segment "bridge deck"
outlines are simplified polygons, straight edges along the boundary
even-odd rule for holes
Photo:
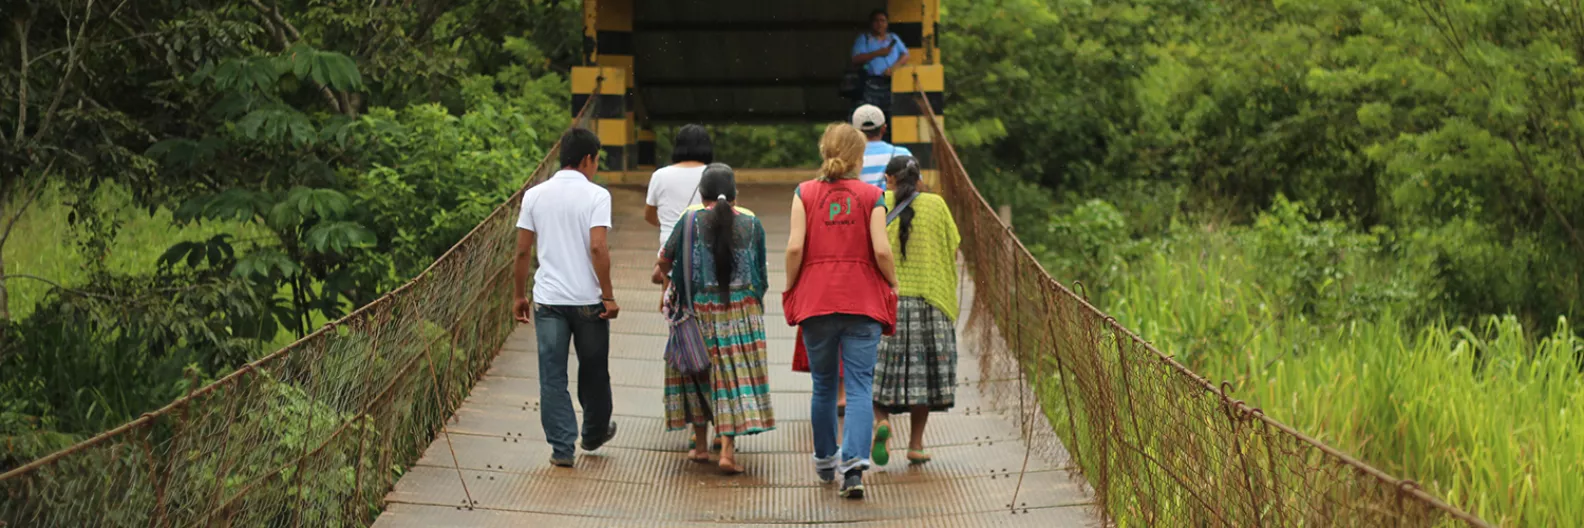
[[[449,441],[441,435],[387,497],[388,507],[375,526],[651,526],[714,523],[728,524],[851,523],[909,526],[1097,526],[1082,486],[1066,469],[1041,456],[1028,457],[1027,473],[1020,476],[1027,452],[1010,406],[983,398],[986,386],[1015,380],[983,380],[973,346],[963,346],[957,409],[933,416],[926,440],[936,459],[927,465],[909,467],[898,450],[891,465],[866,474],[869,496],[863,501],[843,500],[814,477],[809,416],[810,376],[790,371],[795,331],[782,323],[779,292],[767,299],[770,371],[777,430],[739,441],[739,461],[748,472],[730,477],[720,475],[714,466],[685,462],[689,433],[664,431],[662,355],[666,328],[657,308],[660,293],[648,280],[657,243],[657,231],[644,223],[642,189],[613,187],[615,226],[612,231],[615,282],[624,313],[612,326],[611,371],[619,436],[595,453],[579,453],[575,469],[552,468],[537,414],[538,375],[532,326],[522,326],[514,333],[449,426]],[[740,203],[758,212],[766,228],[772,292],[785,288],[780,255],[787,237],[789,185],[744,185]],[[892,420],[900,438],[907,438],[907,419]],[[462,481],[476,503],[467,509]]]

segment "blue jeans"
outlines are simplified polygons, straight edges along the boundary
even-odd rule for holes
[[[870,318],[856,315],[834,314],[807,319],[801,323],[804,342],[808,352],[813,388],[811,411],[815,450],[814,457],[817,470],[834,467],[843,473],[852,469],[869,469],[873,426],[872,390],[877,351],[882,335],[881,324]],[[838,383],[845,383],[848,400],[859,404],[847,406],[839,453],[836,434],[837,411],[836,406]],[[838,361],[844,369],[844,375],[838,374]]]
[[[578,306],[551,306],[535,304],[534,321],[538,350],[541,423],[548,443],[552,446],[552,457],[569,460],[574,454],[574,444],[578,437],[577,419],[568,390],[568,356],[574,340],[579,363],[578,378],[578,398],[584,413],[583,438],[601,439],[606,435],[613,409],[608,361],[609,349],[609,321],[600,317],[602,305]]]

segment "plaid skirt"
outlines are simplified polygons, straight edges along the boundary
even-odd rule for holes
[[[881,340],[874,375],[873,403],[891,413],[906,413],[914,406],[926,406],[932,411],[943,411],[954,407],[957,347],[954,321],[920,297],[900,297],[898,303],[896,333]]]

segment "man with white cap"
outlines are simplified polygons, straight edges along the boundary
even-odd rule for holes
[[[878,186],[882,190],[886,190],[884,168],[894,156],[912,156],[907,148],[893,145],[883,140],[888,128],[884,111],[873,105],[865,104],[856,109],[852,116],[852,125],[864,133],[868,139],[860,179],[864,182]]]

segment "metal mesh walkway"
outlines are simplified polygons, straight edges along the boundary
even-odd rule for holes
[[[642,220],[643,196],[641,189],[613,188],[613,275],[624,312],[613,322],[610,365],[619,435],[596,453],[579,453],[575,469],[552,468],[538,417],[538,372],[532,326],[518,327],[445,430],[387,496],[387,508],[375,526],[654,526],[704,523],[747,524],[848,523],[908,526],[1097,526],[1081,477],[1071,476],[1064,452],[1030,451],[1020,436],[1019,401],[989,397],[1018,391],[1015,370],[978,354],[974,333],[962,333],[957,408],[932,415],[926,441],[936,460],[911,468],[897,452],[891,465],[865,475],[870,495],[862,502],[837,498],[833,485],[821,485],[814,476],[809,411],[811,377],[790,371],[795,332],[782,321],[779,292],[766,298],[771,388],[778,430],[740,440],[738,461],[748,469],[744,475],[722,476],[713,465],[684,461],[690,432],[664,432],[662,352],[667,328],[657,309],[660,290],[648,282],[657,246],[657,231]],[[790,185],[743,185],[740,204],[756,211],[766,228],[772,293],[784,290],[781,253],[787,240]],[[893,420],[899,438],[907,438],[907,418]],[[964,307],[971,306],[971,282],[964,280]]]

